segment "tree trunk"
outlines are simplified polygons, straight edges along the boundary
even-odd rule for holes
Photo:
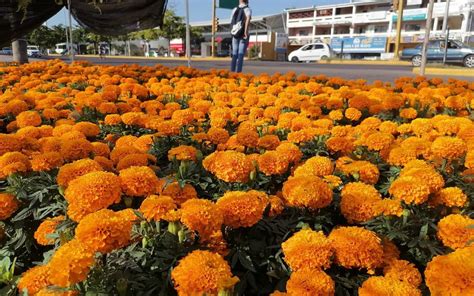
[[[27,44],[27,43],[26,39],[15,39],[17,40],[13,40],[12,45],[13,57],[13,61],[18,63],[21,64],[28,63]]]

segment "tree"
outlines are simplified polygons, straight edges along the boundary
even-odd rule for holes
[[[164,17],[163,24],[158,30],[158,37],[162,37],[167,39],[169,43],[168,50],[168,54],[170,51],[170,43],[172,39],[180,38],[184,38],[186,32],[186,28],[183,17],[177,16],[173,10],[167,10]]]
[[[54,31],[50,28],[46,26],[42,25],[34,30],[29,34],[27,36],[27,40],[29,44],[38,46],[43,50],[54,48],[56,43],[60,43],[58,42],[62,39],[56,39],[57,37]]]

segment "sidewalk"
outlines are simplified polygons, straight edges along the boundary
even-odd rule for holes
[[[108,55],[104,58],[109,59],[127,59],[134,60],[132,59],[141,60],[158,60],[179,61],[185,61],[188,59],[185,57],[156,57],[134,56],[118,56]],[[192,60],[197,61],[231,61],[230,57],[192,57]],[[98,55],[76,55],[79,57],[96,58],[100,58],[100,56]],[[59,55],[55,54],[51,54],[48,56],[52,57],[56,57],[59,58],[64,56]]]
[[[411,62],[407,61],[387,60],[351,60],[337,59],[333,59],[331,60],[324,60],[318,61],[315,63],[324,64],[330,64],[341,65],[345,64],[350,65],[392,65],[407,66],[411,66]]]

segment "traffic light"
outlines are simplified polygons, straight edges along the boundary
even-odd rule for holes
[[[214,28],[214,31],[218,31],[219,22],[219,18],[217,16],[214,20],[213,24]]]

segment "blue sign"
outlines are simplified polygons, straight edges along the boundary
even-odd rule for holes
[[[333,38],[331,41],[331,46],[334,51],[338,53],[341,53],[343,45],[343,53],[384,53],[386,47],[387,41],[387,37],[352,37],[350,38]]]

